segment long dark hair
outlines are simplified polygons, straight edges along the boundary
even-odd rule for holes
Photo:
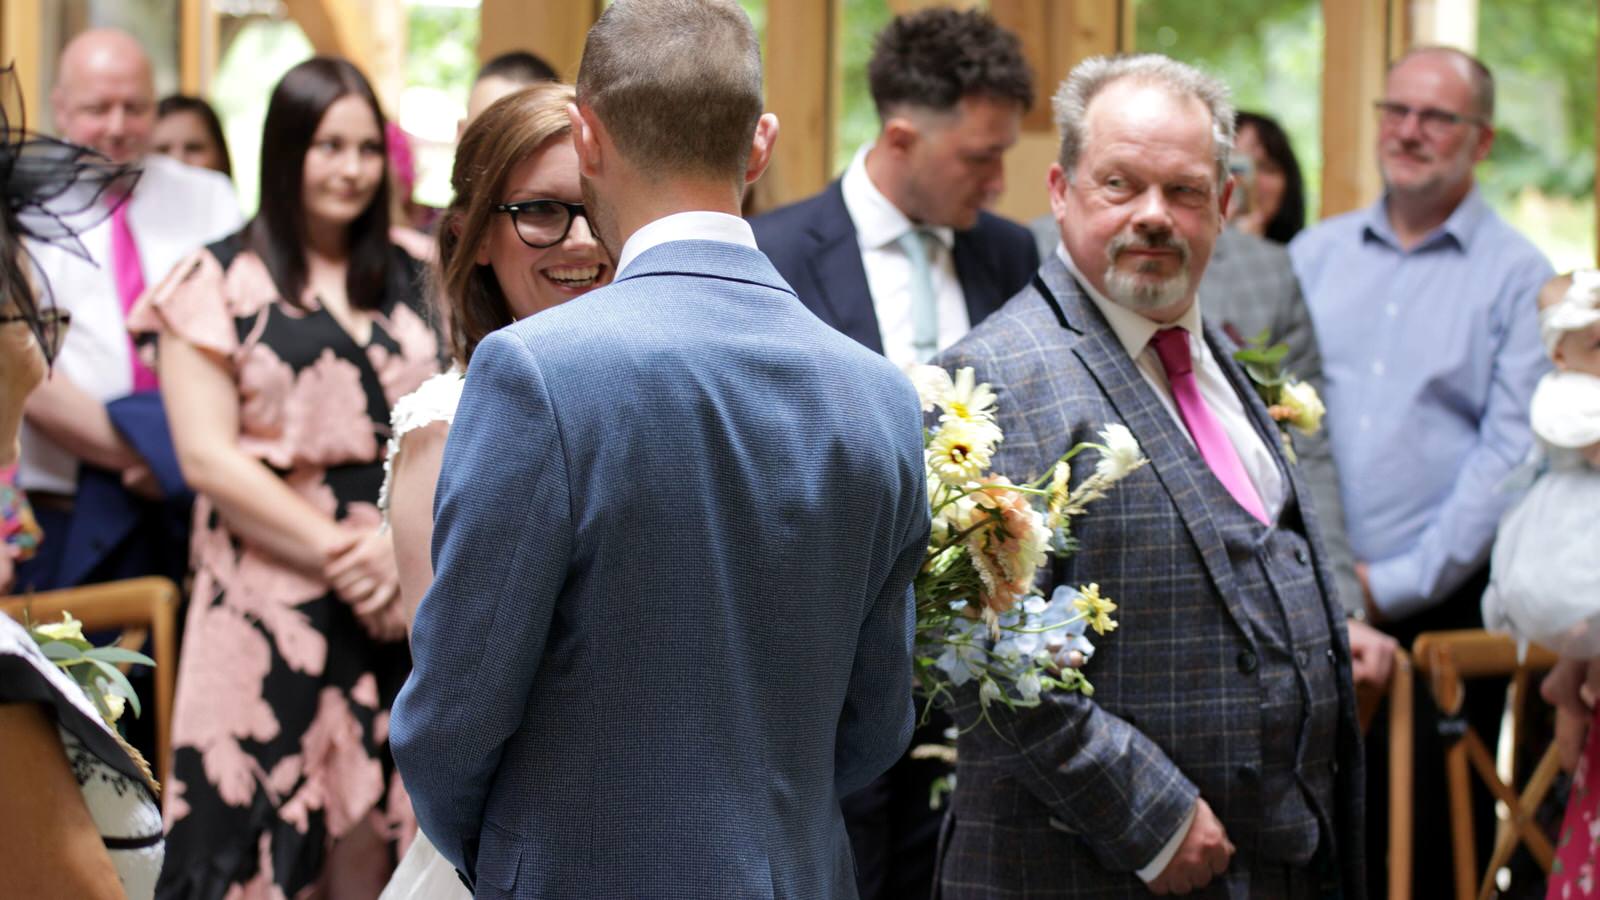
[[[1236,114],[1236,131],[1251,128],[1267,156],[1276,163],[1285,175],[1285,186],[1278,210],[1272,219],[1265,224],[1263,237],[1286,245],[1305,225],[1306,214],[1304,185],[1301,171],[1286,133],[1275,119],[1261,114],[1241,111]]]
[[[261,159],[260,209],[246,230],[247,245],[261,258],[282,298],[297,307],[308,280],[305,247],[308,238],[303,196],[304,160],[317,129],[328,108],[346,95],[358,95],[370,106],[381,136],[384,120],[375,94],[360,70],[344,59],[318,56],[289,69],[273,91],[264,123]],[[386,159],[377,190],[365,211],[349,225],[348,298],[353,307],[371,310],[382,305],[390,261],[388,172]]]
[[[211,105],[201,98],[180,94],[172,94],[160,100],[157,107],[157,117],[158,121],[172,115],[182,113],[192,113],[198,117],[220,154],[223,174],[232,177],[231,157],[219,118]]]

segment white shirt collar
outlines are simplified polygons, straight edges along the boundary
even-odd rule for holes
[[[667,242],[690,240],[706,240],[735,244],[758,250],[751,226],[743,219],[726,213],[699,210],[676,213],[655,220],[638,229],[625,243],[617,260],[616,277],[620,277],[628,266],[645,251]]]
[[[1181,327],[1204,346],[1200,308],[1197,298],[1177,321],[1170,323],[1158,323],[1109,299],[1094,287],[1075,265],[1070,255],[1062,244],[1057,245],[1057,254],[1082,289],[1100,311],[1130,358],[1138,358],[1157,331],[1171,327]]]
[[[873,144],[869,142],[858,150],[841,179],[841,190],[848,213],[855,226],[860,247],[864,250],[880,249],[897,241],[902,235],[918,226],[887,198],[872,181],[866,169],[865,159]],[[953,246],[954,232],[951,227],[923,225],[922,229],[932,234],[947,250]]]

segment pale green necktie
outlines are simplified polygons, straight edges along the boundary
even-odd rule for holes
[[[924,363],[932,359],[938,349],[939,332],[937,298],[934,290],[927,243],[937,239],[926,229],[914,228],[902,235],[896,242],[905,253],[911,265],[911,313],[914,355],[916,360]]]

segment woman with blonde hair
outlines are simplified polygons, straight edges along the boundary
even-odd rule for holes
[[[431,583],[432,504],[448,429],[459,401],[473,350],[490,332],[608,284],[614,270],[586,217],[566,106],[575,96],[570,85],[543,83],[501,98],[471,123],[459,144],[452,179],[455,197],[443,216],[438,232],[437,301],[448,324],[455,366],[400,401],[394,408],[386,496],[407,622]],[[383,900],[418,900],[468,896],[450,865],[420,833],[383,895]]]

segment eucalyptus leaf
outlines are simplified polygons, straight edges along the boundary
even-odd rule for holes
[[[82,657],[82,650],[67,642],[61,641],[50,641],[39,646],[41,651],[48,659],[57,662],[69,663],[77,661]]]
[[[89,649],[83,655],[87,658],[116,664],[127,663],[154,667],[155,663],[153,659],[141,653],[114,646]]]
[[[115,666],[97,659],[89,660],[105,674],[119,694],[125,697],[135,716],[141,716],[141,708],[139,700],[131,685],[121,671]]]

